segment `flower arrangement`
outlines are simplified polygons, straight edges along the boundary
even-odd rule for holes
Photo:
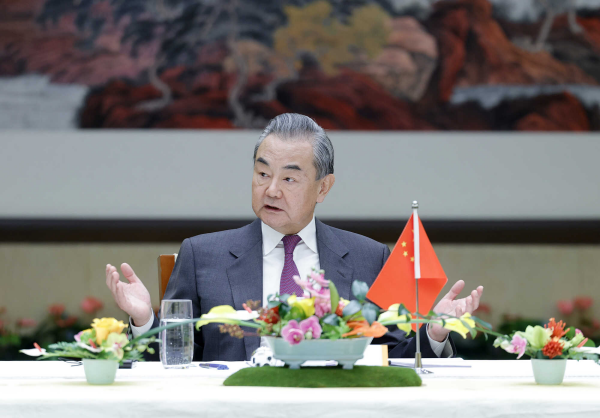
[[[590,359],[595,361],[600,364],[599,359],[600,352],[599,348],[595,348],[594,343],[590,340],[578,329],[572,327],[565,329],[566,325],[562,320],[557,322],[554,318],[550,318],[549,322],[543,326],[538,325],[534,326],[527,326],[525,331],[516,331],[509,335],[499,335],[494,344],[495,347],[499,347],[510,353],[518,354],[517,359],[521,358],[525,354],[529,356],[533,359],[573,359],[577,360]]]
[[[31,346],[35,341],[43,348],[57,341],[73,340],[74,336],[85,327],[85,323],[93,318],[97,311],[103,308],[103,303],[94,297],[88,296],[81,302],[80,307],[84,314],[79,316],[70,314],[63,303],[55,303],[48,306],[46,317],[38,321],[31,318],[19,318],[12,320],[7,316],[5,307],[0,307],[0,360],[22,359],[18,348]],[[88,319],[81,319],[89,315]]]
[[[383,310],[366,299],[369,286],[364,282],[356,280],[352,285],[352,293],[356,299],[351,301],[340,298],[334,283],[325,279],[323,270],[313,270],[304,281],[295,275],[294,280],[303,290],[306,297],[300,298],[295,295],[277,294],[269,296],[267,306],[260,307],[260,302],[249,301],[244,304],[245,311],[236,311],[232,306],[216,306],[196,322],[196,329],[210,323],[221,323],[220,331],[237,338],[241,338],[249,334],[243,331],[242,327],[254,328],[259,336],[283,337],[292,346],[306,340],[323,339],[333,340],[366,337],[380,338],[388,332],[388,327],[395,325],[407,334],[411,332],[413,323],[438,323],[447,329],[457,332],[465,338],[468,333],[475,335],[477,331],[485,331],[490,325],[467,313],[459,318],[430,312],[427,316],[410,312],[401,304],[392,305],[387,310]]]
[[[118,321],[114,318],[97,318],[92,321],[91,327],[76,334],[73,342],[60,342],[50,345],[47,350],[34,343],[35,349],[19,350],[25,354],[38,357],[42,360],[63,357],[82,359],[98,359],[115,360],[121,363],[125,360],[142,360],[142,352],[147,351],[154,354],[154,350],[147,345],[154,341],[154,337],[146,338],[139,337],[129,341],[127,335],[122,332],[127,327],[122,321]]]

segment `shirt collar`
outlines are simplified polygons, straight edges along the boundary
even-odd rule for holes
[[[263,242],[263,256],[265,256],[271,252],[282,240],[284,234],[280,233],[261,221],[261,226]],[[316,228],[314,215],[311,222],[302,230],[298,234],[307,247],[315,253],[318,253],[317,249]]]

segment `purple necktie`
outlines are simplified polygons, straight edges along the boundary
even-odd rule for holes
[[[280,281],[280,294],[290,294],[288,295],[296,294],[296,296],[300,297],[304,295],[302,288],[292,279],[295,274],[299,276],[299,272],[293,258],[293,253],[296,246],[301,241],[301,237],[297,235],[287,235],[283,237],[284,250],[285,252],[284,264]]]

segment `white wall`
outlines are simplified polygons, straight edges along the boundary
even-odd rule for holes
[[[325,218],[408,218],[412,200],[419,200],[423,218],[440,219],[600,219],[600,134],[398,133],[330,132],[336,153],[336,184],[326,202],[318,207],[317,214]],[[256,131],[126,131],[97,130],[93,131],[0,131],[0,218],[21,217],[44,218],[58,217],[103,218],[223,218],[246,219],[253,217],[250,205],[250,189],[253,146],[260,133]]]

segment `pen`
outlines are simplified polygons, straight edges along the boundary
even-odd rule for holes
[[[202,368],[212,369],[219,370],[229,370],[228,366],[223,364],[201,363],[199,363],[198,366]]]

